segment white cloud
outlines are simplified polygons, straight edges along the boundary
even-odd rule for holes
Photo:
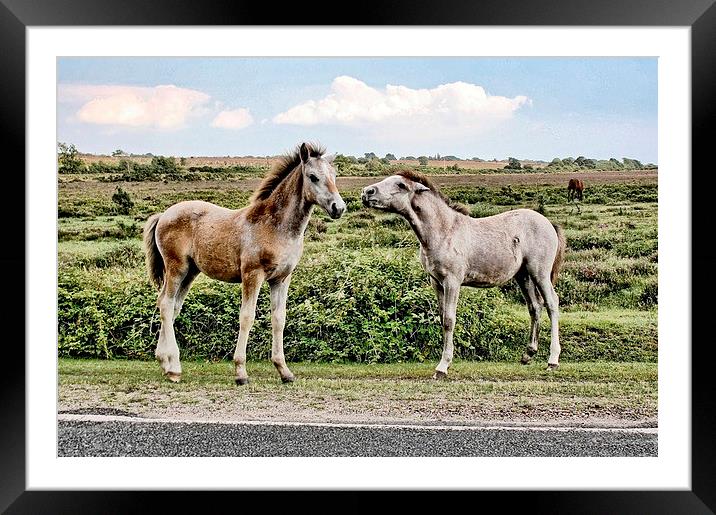
[[[58,87],[58,101],[68,103],[82,103],[75,115],[75,119],[85,123],[121,127],[142,127],[163,130],[175,130],[186,126],[189,118],[205,114],[210,96],[200,91],[178,87],[173,85],[161,85],[150,87],[99,85],[81,85],[63,84]]]
[[[252,124],[254,120],[248,109],[242,108],[232,110],[225,110],[218,113],[211,123],[212,127],[237,130],[242,129]]]
[[[378,124],[435,124],[442,126],[484,127],[509,118],[519,107],[532,102],[525,96],[508,97],[489,95],[481,86],[463,82],[443,84],[431,89],[414,89],[404,86],[387,85],[384,90],[376,89],[353,77],[339,76],[332,82],[330,94],[319,100],[309,100],[275,116],[272,120],[278,124],[312,125],[323,124],[355,125]]]

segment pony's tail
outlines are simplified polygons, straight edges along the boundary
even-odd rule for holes
[[[164,276],[164,263],[156,242],[155,230],[161,214],[156,214],[149,217],[144,228],[143,236],[146,265],[150,280],[158,290],[162,287]]]
[[[553,264],[551,272],[551,281],[553,285],[555,285],[564,261],[566,246],[566,240],[563,229],[558,224],[552,224],[557,234],[558,240],[558,246],[556,255]]]

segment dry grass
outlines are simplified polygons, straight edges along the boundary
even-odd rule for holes
[[[59,364],[59,411],[121,410],[147,417],[227,421],[248,420],[341,422],[345,423],[492,424],[570,425],[624,427],[655,426],[657,419],[657,364],[635,363],[567,363],[554,373],[537,364],[526,366],[510,363],[455,362],[447,381],[431,380],[432,364],[409,363],[377,365],[291,363],[297,383],[282,385],[272,365],[267,362],[249,362],[250,385],[243,387],[234,386],[232,364],[228,362],[213,363],[185,362],[182,383],[174,384],[162,379],[157,363],[136,361],[61,360]]]

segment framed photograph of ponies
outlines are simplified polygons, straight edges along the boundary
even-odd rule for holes
[[[6,373],[8,405],[14,408],[3,428],[3,507],[10,512],[129,511],[148,503],[177,508],[188,494],[137,490],[188,490],[207,501],[213,490],[345,490],[357,499],[362,490],[464,490],[545,512],[712,512],[716,503],[708,481],[713,475],[712,402],[705,380],[705,345],[692,345],[702,305],[692,294],[690,268],[709,257],[690,243],[701,221],[698,198],[713,180],[691,171],[705,159],[704,133],[711,114],[715,9],[707,0],[644,9],[637,2],[611,7],[561,3],[389,6],[359,12],[349,26],[314,7],[310,24],[293,26],[295,15],[252,4],[220,5],[106,3],[101,11],[80,0],[57,3],[2,2],[8,154],[20,155],[22,126],[26,135],[26,351]]]

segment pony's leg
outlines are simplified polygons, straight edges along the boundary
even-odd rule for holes
[[[184,301],[195,278],[198,276],[199,272],[197,268],[191,268],[181,283],[175,298],[174,313],[173,317],[175,321],[181,311]]]
[[[441,324],[442,325],[443,312],[444,296],[444,292],[443,287],[437,280],[430,276],[429,278],[430,282],[434,289],[436,293],[438,304],[438,308]]]
[[[529,363],[537,352],[538,347],[539,325],[542,307],[542,300],[536,288],[536,286],[527,272],[523,270],[515,278],[519,285],[527,305],[531,320],[530,337],[530,341],[526,350],[521,359],[521,363],[525,364]]]
[[[185,276],[176,270],[167,269],[165,273],[165,279],[163,287],[158,300],[158,304],[160,312],[161,325],[158,344],[155,352],[155,356],[159,361],[164,372],[168,379],[174,382],[179,382],[182,373],[180,361],[179,350],[176,340],[173,324],[176,300],[176,296],[182,281]]]
[[[234,355],[235,371],[236,372],[235,379],[237,385],[243,385],[248,383],[248,377],[246,369],[246,350],[249,334],[254,321],[257,300],[264,277],[257,273],[252,274],[248,274],[242,278],[242,301],[240,311],[240,326],[237,344]]]
[[[551,336],[550,353],[548,361],[548,369],[556,369],[559,365],[559,358],[561,350],[559,339],[559,300],[550,279],[550,272],[547,271],[537,277],[531,278],[536,282],[537,287],[543,298],[548,312],[551,324]]]
[[[460,287],[460,282],[445,279],[442,284],[443,293],[442,320],[443,344],[443,351],[441,359],[435,370],[434,379],[441,379],[446,377],[448,369],[451,364],[453,357],[453,338],[456,316],[456,310]]]
[[[272,317],[272,349],[271,360],[277,369],[281,377],[282,382],[287,383],[295,381],[295,377],[286,364],[283,347],[283,334],[285,325],[286,313],[286,304],[288,289],[291,277],[290,275],[283,279],[270,283],[270,289]]]

